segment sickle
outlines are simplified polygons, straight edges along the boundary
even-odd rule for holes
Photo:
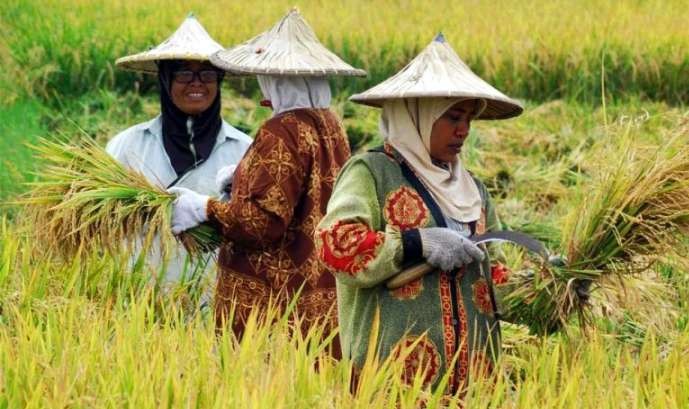
[[[532,252],[537,254],[543,258],[547,258],[549,254],[542,242],[527,234],[516,231],[496,231],[470,237],[470,240],[476,244],[492,242],[510,242],[523,247]]]
[[[479,244],[491,242],[510,242],[521,246],[545,259],[548,257],[548,252],[543,244],[538,240],[524,233],[513,231],[496,231],[468,238],[474,243]],[[387,288],[391,289],[395,289],[419,278],[435,269],[436,268],[425,262],[408,268],[389,279],[386,284]]]

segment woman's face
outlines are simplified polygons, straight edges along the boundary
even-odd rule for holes
[[[430,154],[433,159],[439,161],[449,163],[453,161],[461,151],[465,140],[469,134],[470,124],[476,114],[479,104],[479,100],[466,100],[456,104],[451,107],[439,118],[434,123],[431,131],[430,144]]]
[[[209,63],[194,61],[183,61],[179,67],[172,72],[170,95],[175,106],[183,112],[189,115],[197,115],[203,112],[211,106],[218,92],[219,78],[220,72]]]

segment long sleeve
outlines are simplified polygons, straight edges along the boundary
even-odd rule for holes
[[[382,217],[376,194],[376,187],[373,175],[367,165],[361,161],[353,160],[341,172],[328,205],[328,210],[318,227],[316,234],[317,249],[320,261],[344,284],[356,287],[373,287],[401,271],[404,256],[403,233],[388,225],[387,229],[382,229]]]
[[[294,215],[294,209],[301,196],[305,175],[304,159],[300,153],[297,141],[298,136],[289,128],[273,124],[261,128],[245,157],[241,161],[233,182],[231,199],[227,204],[214,200],[209,201],[207,211],[209,220],[219,226],[225,239],[247,247],[261,247],[273,243],[283,237]]]

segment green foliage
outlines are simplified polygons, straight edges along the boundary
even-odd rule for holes
[[[335,109],[344,122],[354,153],[379,144],[378,110],[345,102],[347,97],[399,70],[441,29],[464,60],[480,75],[512,96],[528,99],[525,115],[511,121],[475,122],[464,153],[464,163],[488,185],[504,226],[538,236],[553,249],[572,241],[617,247],[615,239],[598,233],[610,226],[619,232],[632,218],[615,218],[582,197],[605,191],[596,181],[623,157],[610,147],[627,132],[633,150],[649,148],[651,152],[686,125],[685,103],[689,102],[689,36],[685,35],[689,9],[680,1],[536,1],[527,3],[438,1],[430,12],[427,2],[354,1],[337,3],[302,0],[296,2],[323,42],[346,60],[369,71],[368,79],[333,78]],[[104,252],[97,240],[81,249],[81,257],[61,259],[35,249],[12,207],[14,220],[0,215],[0,407],[125,406],[148,407],[289,407],[416,408],[423,399],[428,407],[458,407],[460,402],[421,388],[419,375],[411,387],[400,384],[401,363],[368,361],[357,395],[350,394],[351,362],[335,362],[324,354],[328,346],[318,328],[307,334],[295,333],[289,316],[272,311],[272,321],[253,317],[244,341],[215,331],[211,314],[198,310],[198,295],[213,282],[195,282],[164,290],[150,281],[155,272],[131,265],[128,251]],[[23,182],[46,176],[45,167],[24,144],[60,139],[76,145],[91,137],[101,145],[118,132],[159,113],[155,77],[114,70],[114,59],[161,42],[191,9],[222,45],[236,44],[268,28],[295,3],[273,0],[260,4],[196,0],[173,4],[159,0],[139,2],[6,0],[0,6],[0,201],[12,200],[27,189]],[[689,343],[689,284],[686,255],[674,255],[665,247],[650,255],[659,262],[655,269],[629,275],[603,274],[592,290],[592,324],[586,332],[562,319],[567,335],[533,336],[521,325],[503,325],[503,353],[491,381],[473,381],[463,400],[464,408],[558,407],[562,408],[637,407],[681,408],[689,406],[689,374],[685,361]],[[223,91],[223,118],[252,134],[271,113],[249,98],[258,92],[254,78],[231,79]],[[557,298],[542,297],[529,305],[525,316],[537,321],[554,308],[548,300],[568,301],[572,271],[552,269],[542,275],[516,272],[526,280],[521,293],[544,288]],[[579,224],[602,217],[604,222],[562,233],[563,222],[574,209],[581,212],[571,218]],[[507,264],[515,270],[525,263],[523,252],[506,248]],[[626,182],[643,180],[646,173],[628,168],[619,174]],[[686,162],[675,149],[665,152],[681,166]],[[110,182],[119,173],[108,167],[104,174]],[[50,223],[36,223],[31,227],[49,232]],[[631,258],[648,261],[636,248]],[[554,290],[547,285],[553,277],[559,284]]]
[[[377,362],[372,356],[361,374],[357,395],[349,393],[351,363],[347,360],[336,362],[326,355],[329,340],[317,326],[305,335],[293,330],[289,313],[282,315],[273,310],[265,320],[252,315],[242,342],[227,333],[217,334],[210,316],[196,313],[194,305],[187,306],[170,294],[158,293],[124,268],[122,259],[96,254],[87,259],[56,263],[43,257],[34,258],[24,240],[10,224],[0,218],[0,383],[2,404],[11,407],[101,406],[176,407],[180,406],[256,408],[322,407],[375,408],[416,408],[422,399],[428,408],[459,408],[459,402],[416,386],[404,386],[398,380],[403,369],[400,361]],[[518,328],[505,326],[505,342],[509,347],[496,366],[496,378],[484,381],[475,380],[463,397],[465,408],[559,407],[572,408],[635,407],[682,408],[689,404],[689,374],[685,353],[689,345],[688,332],[666,328],[662,337],[672,339],[672,343],[663,342],[654,332],[632,327],[628,316],[629,329],[617,339],[595,331],[586,335],[574,332],[568,337],[535,338],[523,334]]]
[[[35,159],[27,144],[36,141],[39,136],[45,132],[45,125],[41,120],[44,114],[44,109],[38,102],[26,100],[6,107],[0,106],[0,202],[9,199],[21,191],[21,183],[34,179],[30,174],[38,169],[38,163]]]
[[[565,0],[528,2],[517,7],[505,0],[488,3],[442,1],[434,3],[434,12],[429,12],[426,2],[412,1],[402,5],[388,0],[373,4],[363,0],[325,4],[311,0],[296,2],[323,42],[346,60],[369,71],[366,80],[341,78],[335,80],[335,90],[351,94],[381,81],[401,68],[440,31],[444,32],[459,54],[475,72],[509,94],[520,98],[541,101],[563,98],[592,103],[600,102],[602,77],[609,95],[616,99],[634,96],[676,104],[689,102],[689,40],[685,28],[689,12],[682,1],[639,1],[603,2],[588,0],[574,4]],[[173,5],[160,0],[131,3],[103,1],[7,0],[0,5],[0,34],[5,41],[0,47],[0,60],[3,65],[0,81],[5,101],[24,96],[38,96],[51,105],[56,97],[77,96],[103,88],[125,91],[145,91],[155,88],[155,78],[115,70],[114,61],[119,57],[141,51],[159,43],[174,30],[189,11],[194,11],[213,36],[225,46],[237,44],[269,28],[294,4],[273,0],[256,7],[252,4],[197,0]],[[232,85],[249,96],[258,90],[254,80],[235,81]]]

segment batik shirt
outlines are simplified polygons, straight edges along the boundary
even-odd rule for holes
[[[208,206],[209,220],[220,228],[225,240],[219,255],[219,272],[216,296],[216,316],[219,326],[235,304],[233,329],[241,335],[246,318],[252,309],[267,305],[271,297],[284,305],[303,286],[297,306],[307,325],[322,319],[328,320],[334,329],[336,324],[335,283],[333,276],[319,264],[314,248],[314,231],[325,212],[337,174],[350,155],[347,138],[338,118],[329,109],[297,109],[274,116],[260,128],[254,141],[235,173],[230,202],[222,203],[212,200]]]
[[[490,269],[489,261],[474,263],[456,271],[434,271],[393,291],[386,287],[386,282],[406,267],[422,262],[422,246],[418,229],[441,225],[442,214],[434,213],[425,202],[423,194],[405,176],[400,165],[401,157],[389,147],[383,152],[370,152],[353,157],[346,165],[339,176],[325,216],[317,229],[317,244],[320,260],[336,276],[340,335],[343,355],[352,359],[356,367],[361,367],[365,359],[376,311],[380,314],[377,346],[383,358],[419,341],[405,361],[405,380],[411,380],[421,365],[425,370],[425,383],[435,386],[445,372],[452,371],[450,388],[454,391],[466,382],[471,364],[489,370],[500,344],[499,331],[491,297],[490,276],[484,273]],[[498,221],[484,185],[476,180],[482,199],[481,218],[471,224],[477,235],[497,227]],[[458,357],[455,367],[450,364],[456,353]]]

